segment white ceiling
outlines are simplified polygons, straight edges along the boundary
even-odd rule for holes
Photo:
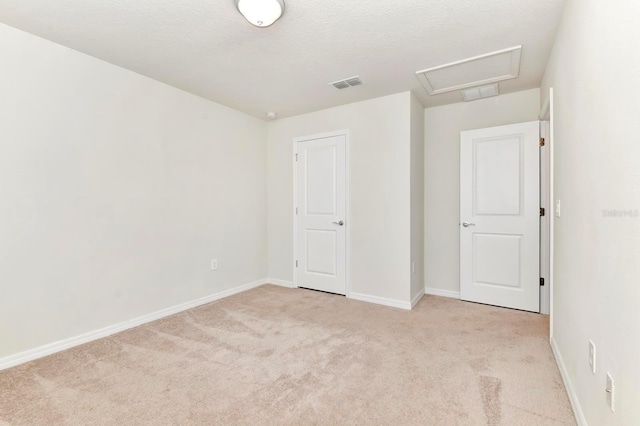
[[[519,78],[500,82],[500,94],[539,87],[565,0],[286,0],[286,14],[270,28],[254,28],[238,13],[232,0],[0,0],[0,21],[15,27],[258,117],[263,118],[266,111],[277,111],[280,118],[408,90],[417,94],[426,107],[463,101],[459,91],[429,96],[416,77],[416,71],[518,45],[523,46]],[[365,85],[338,91],[327,83],[357,75],[365,81]]]

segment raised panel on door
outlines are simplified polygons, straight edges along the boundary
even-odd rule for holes
[[[521,289],[522,283],[520,273],[522,269],[521,265],[522,261],[522,235],[484,234],[478,233],[474,233],[473,238],[473,272],[472,281],[477,285],[499,286],[517,289]]]
[[[522,206],[522,168],[523,154],[522,145],[523,141],[521,136],[511,136],[511,137],[474,140],[473,148],[474,152],[473,174],[474,186],[473,197],[474,215],[520,215]]]
[[[313,138],[297,141],[295,146],[297,155],[296,168],[297,206],[296,223],[296,255],[297,265],[295,277],[297,286],[341,294],[346,293],[346,154],[346,135]]]
[[[538,312],[539,306],[539,193],[538,121],[513,125],[461,132],[460,245],[460,279],[461,299],[471,301]]]
[[[304,163],[305,172],[304,181],[304,212],[307,216],[328,215],[335,215],[337,202],[336,180],[337,176],[336,151],[336,145],[309,147],[303,145]]]
[[[305,268],[305,272],[309,274],[318,274],[330,277],[335,277],[337,272],[337,233],[335,230],[315,229],[307,229],[305,237],[305,251],[306,257]]]

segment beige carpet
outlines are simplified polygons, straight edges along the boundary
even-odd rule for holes
[[[0,372],[0,424],[31,425],[141,425],[234,424],[257,425],[293,424],[398,425],[539,425],[575,424],[561,379],[547,341],[548,322],[544,316],[426,295],[413,311],[398,310],[307,290],[265,286],[20,366]]]

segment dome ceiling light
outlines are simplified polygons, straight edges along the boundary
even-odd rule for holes
[[[238,11],[253,25],[259,27],[267,27],[271,25],[282,16],[285,7],[284,0],[235,0]]]

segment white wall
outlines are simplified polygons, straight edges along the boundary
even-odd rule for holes
[[[459,137],[461,131],[537,120],[540,110],[539,88],[465,103],[453,104],[425,109],[425,220],[425,284],[427,288],[448,292],[453,295],[459,291],[459,220],[460,152]]]
[[[266,277],[266,222],[265,151],[266,123],[254,118],[12,28],[0,25],[0,193],[0,357],[87,332]],[[219,271],[208,270],[211,257],[219,258]]]
[[[268,277],[288,281],[292,280],[293,239],[292,190],[293,185],[292,140],[297,137],[345,129],[350,130],[350,190],[349,217],[346,221],[351,242],[348,259],[352,292],[399,301],[408,302],[410,294],[410,178],[409,174],[410,140],[410,91],[389,96],[328,109],[272,122],[268,126],[267,180],[268,190]]]
[[[412,95],[410,107],[411,120],[410,143],[410,176],[411,218],[410,222],[411,230],[411,261],[415,263],[414,269],[411,276],[411,301],[416,300],[424,291],[424,108],[416,97]]]
[[[562,216],[555,219],[555,264],[553,337],[559,359],[578,407],[590,425],[640,425],[640,300],[640,216],[604,217],[603,210],[640,212],[640,55],[640,27],[637,22],[640,15],[640,2],[634,1],[568,0],[565,12],[543,82],[542,96],[546,98],[549,86],[554,88],[555,198],[561,200]],[[605,377],[607,371],[612,373],[616,387],[616,412],[612,413],[606,404]],[[594,376],[588,369],[588,342],[591,338],[597,346],[597,372]]]

